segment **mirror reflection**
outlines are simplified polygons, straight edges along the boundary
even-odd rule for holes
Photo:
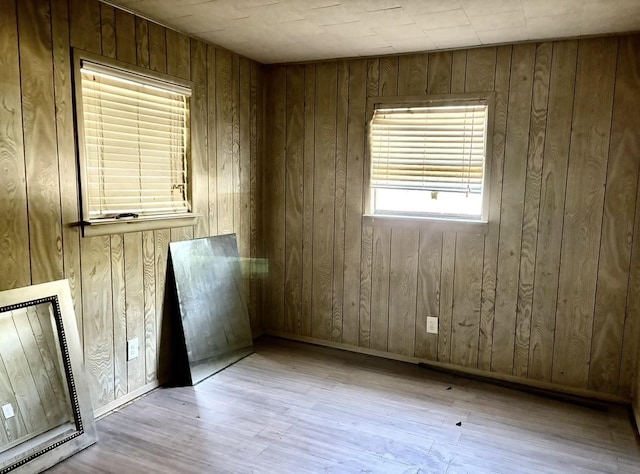
[[[51,301],[10,309],[0,307],[0,471],[10,470],[12,465],[28,453],[35,454],[46,446],[52,445],[77,431],[67,380],[56,317],[56,308]]]

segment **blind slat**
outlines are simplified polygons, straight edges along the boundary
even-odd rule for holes
[[[469,193],[481,193],[484,175],[487,105],[461,105],[457,106],[380,109],[375,110],[370,129],[371,186],[375,188],[424,190]]]
[[[86,194],[90,217],[97,218],[132,212],[142,215],[188,212],[186,162],[189,91],[183,94],[176,89],[168,89],[118,77],[119,71],[110,77],[106,68],[102,66],[99,74],[89,71],[82,70],[82,87],[84,138],[86,155],[85,166],[87,174],[86,183],[88,187]]]

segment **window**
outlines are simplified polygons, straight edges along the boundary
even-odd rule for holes
[[[379,98],[380,102],[374,103],[369,130],[370,185],[370,208],[373,215],[438,218],[444,219],[482,221],[487,221],[488,148],[487,144],[490,103],[490,97],[465,97],[454,98]]]
[[[191,212],[189,196],[188,165],[190,143],[189,110],[191,91],[189,84],[140,69],[75,52],[80,57],[76,59],[76,102],[79,154],[82,218],[85,225],[166,219],[189,216]]]

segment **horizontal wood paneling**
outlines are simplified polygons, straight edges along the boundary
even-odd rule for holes
[[[52,279],[69,278],[72,289],[95,409],[117,401],[157,378],[158,349],[164,293],[168,241],[238,231],[242,258],[258,257],[260,233],[257,220],[261,183],[258,163],[261,140],[256,118],[263,98],[257,91],[262,66],[223,49],[196,41],[149,21],[93,0],[3,0],[0,4],[0,134],[0,291]],[[87,238],[79,237],[72,93],[70,48],[79,48],[194,81],[192,121],[193,161],[190,171],[195,211],[203,215],[196,227]],[[247,272],[246,284],[252,323],[259,330],[259,278],[254,278],[254,291],[249,292]],[[140,358],[126,361],[126,340],[138,337]]]
[[[294,191],[304,196],[301,209],[294,201],[272,199],[265,203],[267,214],[296,225],[301,216],[304,222],[302,259],[287,259],[286,275],[303,275],[303,292],[288,292],[288,307],[302,309],[299,323],[282,326],[282,309],[274,307],[264,322],[267,329],[295,336],[310,336],[300,328],[311,327],[311,338],[334,342],[341,338],[331,321],[350,331],[340,342],[403,356],[412,356],[492,372],[629,397],[637,342],[638,295],[627,289],[633,267],[632,242],[637,242],[637,202],[639,132],[629,114],[640,93],[634,87],[640,60],[637,35],[584,40],[521,44],[487,48],[348,61],[331,61],[306,65],[307,74],[285,74],[286,66],[271,66],[267,87],[280,92],[267,112],[266,124],[279,123],[278,140],[270,140],[265,160],[293,173],[301,159],[287,145],[305,143],[302,161],[313,165],[311,177],[307,166]],[[496,101],[493,123],[489,224],[485,234],[433,229],[427,224],[415,228],[362,221],[367,163],[360,167],[366,117],[362,93],[369,96],[382,95],[495,91]],[[275,117],[292,105],[278,102],[300,96],[305,89],[304,128],[290,116]],[[439,317],[439,335],[426,334],[426,316]],[[285,284],[281,272],[272,272],[269,287],[280,288]],[[345,160],[347,164],[346,203],[342,201]],[[346,158],[342,120],[346,109]],[[347,108],[344,103],[343,79],[347,84]],[[310,272],[310,300],[305,286]],[[267,245],[274,236],[265,234]],[[267,193],[283,192],[269,187]]]

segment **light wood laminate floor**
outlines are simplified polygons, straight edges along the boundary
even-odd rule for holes
[[[101,440],[94,446],[51,469],[55,473],[202,473],[244,472],[289,473],[314,472],[453,473],[463,472],[534,473],[593,473],[640,472],[640,447],[627,409],[616,406],[587,407],[436,372],[408,364],[275,339],[266,339],[257,344],[255,353],[194,387],[159,389],[97,422]]]

